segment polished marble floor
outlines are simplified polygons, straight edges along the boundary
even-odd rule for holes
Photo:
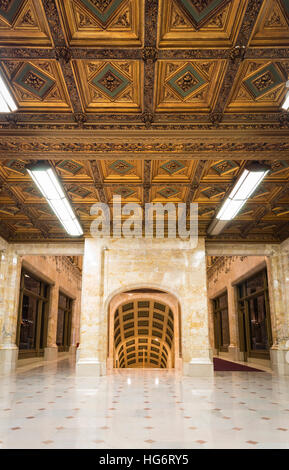
[[[211,378],[196,378],[182,377],[172,372],[153,370],[126,370],[102,378],[79,378],[74,375],[74,364],[72,360],[66,359],[58,362],[36,368],[20,370],[13,376],[0,377],[0,448],[6,449],[25,448],[83,448],[126,449],[139,448],[143,449],[174,448],[268,448],[272,449],[289,448],[289,377],[281,378],[265,372],[218,372]]]

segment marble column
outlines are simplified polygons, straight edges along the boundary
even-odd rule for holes
[[[44,358],[47,362],[48,361],[56,360],[58,356],[58,348],[56,342],[57,329],[58,313],[59,287],[58,282],[57,282],[52,286],[50,288],[49,311],[48,320],[47,341],[47,345],[45,349]]]
[[[213,304],[212,300],[208,299],[208,313],[209,323],[208,321],[209,334],[210,354],[211,359],[213,356],[218,354],[218,350],[215,347],[214,327],[214,319]]]
[[[80,329],[80,346],[77,352],[77,364],[76,371],[78,375],[88,375],[96,376],[105,375],[106,371],[106,339],[103,334],[102,327],[102,323],[107,323],[102,306],[103,286],[104,279],[103,264],[104,257],[103,244],[102,240],[92,240],[96,243],[90,243],[86,240],[83,260],[81,306]]]
[[[0,373],[11,373],[16,367],[18,355],[18,348],[16,344],[16,340],[18,316],[19,293],[20,287],[21,265],[21,258],[15,253],[11,247],[9,247],[1,252],[0,271]]]
[[[69,351],[72,355],[75,355],[76,351],[77,341],[77,326],[78,328],[77,322],[80,308],[79,307],[79,303],[78,298],[73,301],[72,308],[71,330],[70,342],[70,346]]]
[[[231,283],[227,284],[228,306],[229,326],[230,340],[230,344],[228,350],[230,357],[234,360],[240,360],[240,353],[238,345],[239,341],[238,340],[238,326],[237,328],[238,321],[236,304],[235,291],[235,287]]]
[[[193,250],[183,250],[182,256],[184,259],[180,266],[175,268],[177,273],[178,269],[183,270],[184,279],[180,290],[181,298],[182,332],[183,366],[183,371],[185,375],[194,376],[209,376],[213,375],[212,353],[209,338],[209,320],[206,265],[206,259],[204,239],[199,239],[197,247]]]
[[[280,249],[276,249],[274,254],[269,257],[268,266],[269,296],[270,300],[271,316],[273,339],[273,345],[270,351],[271,361],[273,370],[280,375],[289,375],[289,288],[289,256],[288,249],[283,249],[281,244]]]

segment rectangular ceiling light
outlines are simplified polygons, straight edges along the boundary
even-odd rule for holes
[[[288,90],[285,96],[285,99],[282,105],[282,109],[288,111],[289,111],[289,90]],[[289,79],[286,83],[286,87],[289,88]]]
[[[286,98],[282,106],[282,109],[287,110],[285,111],[289,111],[289,92],[288,90],[286,97]]]
[[[27,167],[28,172],[38,188],[46,199],[55,214],[58,218],[69,235],[74,236],[79,236],[83,235],[83,230],[74,212],[55,171],[50,165],[45,162],[41,162]]]
[[[0,112],[4,113],[8,113],[13,112],[17,110],[17,106],[13,97],[1,72],[0,73]]]
[[[270,170],[270,167],[261,164],[257,162],[253,162],[246,167],[227,198],[220,209],[215,219],[209,228],[208,233],[211,235],[218,235],[222,231],[229,221],[235,218],[241,209],[252,195]]]

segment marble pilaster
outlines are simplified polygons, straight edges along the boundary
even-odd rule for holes
[[[280,375],[289,375],[289,295],[289,249],[281,246],[269,259],[268,265],[269,293],[271,312],[271,317],[273,336],[273,345],[270,351],[271,361],[273,370]]]
[[[77,356],[77,374],[82,375],[104,375],[106,370],[106,340],[102,323],[108,324],[103,307],[103,274],[104,246],[102,240],[86,240],[85,245],[85,250],[83,262],[82,283],[81,318],[80,323],[80,347]]]
[[[73,301],[72,307],[72,311],[71,330],[70,345],[69,352],[74,355],[75,355],[77,346],[78,326],[78,321],[80,308],[79,303],[79,297]]]
[[[236,313],[236,308],[235,287],[231,284],[227,285],[228,305],[229,326],[230,340],[230,344],[228,350],[230,357],[234,360],[239,360],[238,336],[238,319]]]
[[[18,349],[16,345],[19,293],[21,269],[21,259],[15,252],[12,247],[9,247],[1,252],[0,271],[0,373],[9,373],[15,369],[18,356]]]
[[[49,361],[57,359],[58,353],[58,348],[56,342],[57,329],[58,311],[59,286],[57,282],[52,286],[50,288],[50,294],[49,311],[48,320],[47,341],[47,345],[45,351],[44,357],[46,361]]]

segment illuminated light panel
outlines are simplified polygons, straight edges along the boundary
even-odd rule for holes
[[[53,211],[69,235],[74,236],[79,236],[83,235],[83,230],[73,210],[56,173],[52,167],[45,163],[38,163],[27,168],[28,173],[40,191],[47,201]]]
[[[235,218],[247,201],[252,195],[270,170],[270,168],[257,162],[253,162],[247,166],[238,180],[216,216],[216,218],[212,223],[208,230],[209,235],[219,235],[229,221]]]
[[[286,111],[289,111],[289,91],[288,89],[287,94],[286,93],[285,99],[282,105],[282,109]],[[286,87],[289,88],[289,79],[286,83]]]
[[[11,93],[0,71],[0,112],[4,113],[8,113],[13,112],[17,110],[17,106]]]

